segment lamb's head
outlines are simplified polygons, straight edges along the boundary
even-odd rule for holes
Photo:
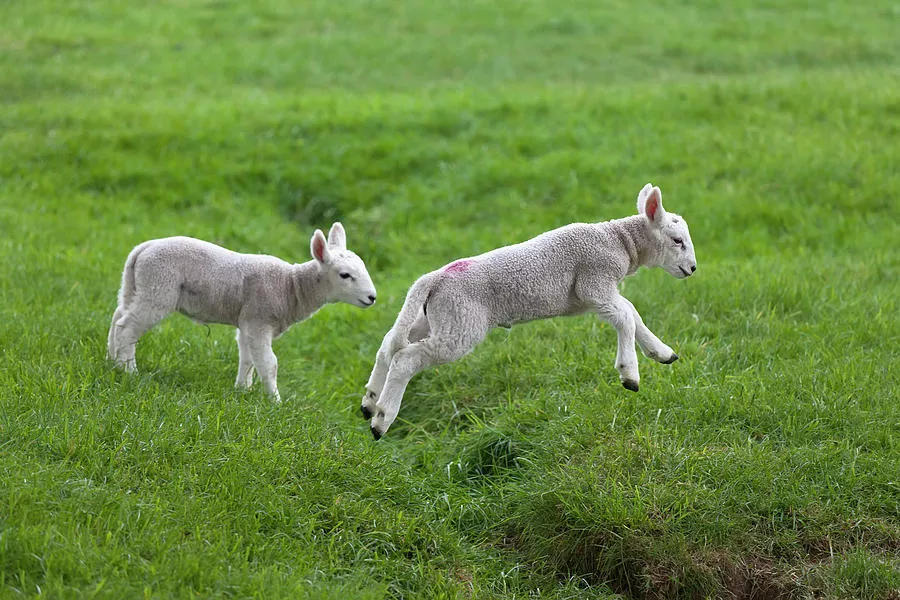
[[[660,189],[649,183],[644,186],[638,196],[637,203],[638,212],[646,218],[649,223],[649,229],[654,240],[655,265],[661,267],[674,277],[683,278],[690,276],[696,269],[696,257],[686,221],[677,214],[666,212],[663,208]]]
[[[337,222],[332,225],[327,241],[322,231],[317,229],[311,240],[311,252],[318,265],[329,290],[328,302],[343,302],[364,308],[372,306],[376,299],[376,290],[362,259],[346,247],[346,233],[341,223]]]

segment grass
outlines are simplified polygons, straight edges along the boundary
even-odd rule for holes
[[[900,74],[899,12],[892,3],[565,1],[429,3],[419,1],[91,3],[13,0],[0,5],[0,562],[1,597],[600,598],[858,598],[896,600],[900,595],[900,327],[898,297]],[[697,250],[699,273],[681,283],[659,271],[643,271],[623,286],[650,327],[683,358],[669,368],[641,358],[641,392],[622,390],[613,366],[615,332],[588,315],[495,331],[470,357],[414,378],[399,419],[382,441],[374,444],[357,407],[376,350],[414,277],[437,266],[574,221],[599,221],[632,213],[637,190],[649,180],[661,186],[666,207],[687,217]],[[276,341],[283,405],[231,389],[238,357],[231,329],[171,317],[140,342],[138,376],[116,374],[104,360],[106,333],[124,258],[135,243],[160,235],[191,234],[237,249],[307,261],[310,233],[341,219],[351,246],[366,259],[380,292],[376,309],[330,306]]]

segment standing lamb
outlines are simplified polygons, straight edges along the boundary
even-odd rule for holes
[[[591,311],[617,329],[618,349],[615,364],[624,387],[637,392],[639,383],[635,339],[645,355],[667,365],[679,357],[646,327],[634,306],[618,292],[617,284],[643,266],[660,266],[676,278],[686,278],[696,270],[696,260],[687,224],[681,217],[663,210],[660,188],[647,184],[639,193],[637,201],[638,215],[596,224],[575,223],[544,233],[530,240],[457,261],[421,277],[412,285],[396,321],[382,342],[360,407],[377,441],[396,419],[408,381],[416,374],[429,367],[454,361],[469,353],[494,327]]]
[[[273,256],[236,253],[211,243],[187,237],[172,237],[147,241],[135,247],[126,260],[118,301],[108,336],[108,357],[129,372],[136,371],[135,346],[139,338],[171,312],[177,311],[200,323],[218,323],[236,326],[239,361],[236,387],[250,388],[254,367],[267,391],[277,401],[281,401],[276,382],[277,359],[271,348],[272,341],[286,331],[292,324],[305,319],[327,303],[342,302],[365,308],[375,304],[376,290],[362,260],[346,247],[345,231],[340,223],[334,223],[326,240],[321,230],[316,230],[311,239],[312,260],[301,264],[291,264]]]

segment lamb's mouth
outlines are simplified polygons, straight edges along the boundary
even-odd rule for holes
[[[364,307],[368,307],[372,306],[375,302],[376,301],[359,300],[360,304]]]
[[[679,268],[682,273],[683,273],[685,277],[688,277],[692,274],[679,265]]]

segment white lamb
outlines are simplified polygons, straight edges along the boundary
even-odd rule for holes
[[[471,351],[492,328],[556,316],[571,315],[592,311],[612,325],[618,333],[618,350],[615,364],[624,387],[637,392],[639,383],[635,339],[645,355],[667,365],[679,357],[646,327],[632,303],[618,293],[617,285],[641,266],[659,266],[677,278],[689,277],[696,269],[696,260],[687,224],[681,217],[663,210],[660,188],[646,184],[637,198],[638,215],[596,224],[575,223],[544,233],[530,240],[457,261],[421,277],[412,285],[397,319],[380,348],[360,407],[377,441],[396,419],[408,381],[416,374],[429,367],[457,360]]]
[[[108,357],[130,372],[136,371],[135,346],[139,338],[171,312],[177,311],[200,323],[221,323],[237,327],[239,362],[236,386],[250,388],[254,367],[267,391],[276,401],[280,401],[276,380],[278,362],[270,344],[294,323],[306,319],[326,303],[343,302],[365,308],[375,304],[376,290],[363,262],[356,254],[346,249],[345,231],[340,223],[334,223],[326,240],[321,230],[316,230],[311,239],[312,260],[301,264],[291,264],[273,256],[236,253],[211,243],[187,237],[172,237],[147,241],[135,247],[126,260],[120,291],[108,338]]]

